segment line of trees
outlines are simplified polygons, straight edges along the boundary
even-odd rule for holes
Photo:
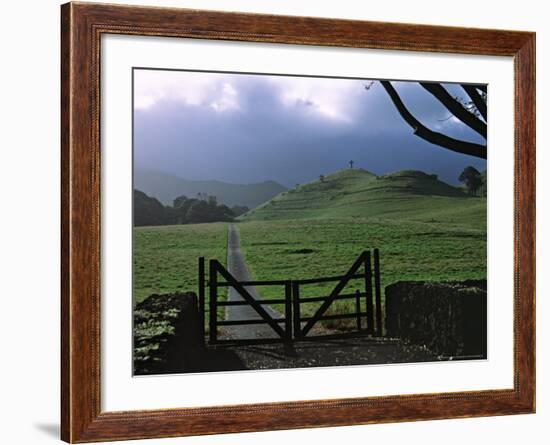
[[[231,208],[223,204],[218,204],[217,198],[203,193],[199,193],[196,198],[189,198],[183,195],[174,199],[172,206],[165,206],[155,198],[149,196],[138,190],[134,190],[134,226],[159,225],[190,224],[225,221],[232,221],[238,216],[250,210],[245,206],[235,206]]]

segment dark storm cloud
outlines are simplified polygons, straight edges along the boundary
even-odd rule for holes
[[[452,152],[419,139],[399,115],[379,83],[375,82],[369,90],[364,89],[368,81],[331,79],[277,78],[262,76],[195,73],[188,78],[185,73],[156,73],[156,77],[143,78],[135,75],[136,100],[134,131],[135,168],[139,169],[158,170],[191,179],[215,179],[229,182],[244,183],[274,180],[288,186],[304,182],[346,166],[352,158],[356,166],[381,174],[402,169],[416,169],[439,174],[444,180],[454,183],[465,166],[472,165],[481,170],[485,169],[485,161]],[[448,111],[417,84],[396,83],[395,85],[409,109],[430,128],[460,138],[481,142],[476,134],[450,117]]]

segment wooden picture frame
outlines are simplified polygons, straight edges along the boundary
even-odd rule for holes
[[[61,7],[61,104],[62,189],[61,300],[62,355],[61,364],[61,437],[68,442],[87,442],[330,426],[529,413],[535,412],[535,33],[524,32],[265,15],[69,2]],[[118,34],[243,41],[485,55],[510,56],[514,58],[515,94],[514,337],[514,389],[323,400],[124,412],[102,412],[100,401],[100,127],[100,37],[105,33]]]

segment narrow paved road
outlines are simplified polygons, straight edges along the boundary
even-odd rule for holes
[[[251,281],[251,279],[242,253],[240,249],[240,238],[235,224],[230,224],[228,230],[227,261],[227,269],[238,281]],[[266,324],[251,325],[227,326],[223,329],[226,336],[237,339],[272,338],[277,338],[278,336],[270,326]],[[241,306],[228,306],[226,309],[226,320],[236,320],[263,319],[250,305],[243,305]],[[244,301],[243,297],[233,288],[229,287],[228,301]],[[274,318],[282,318],[281,314],[271,308],[267,304],[262,307]],[[247,286],[246,289],[256,300],[260,300],[261,298],[254,286]]]

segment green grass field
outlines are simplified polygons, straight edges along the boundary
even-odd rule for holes
[[[253,279],[262,280],[310,278],[344,274],[362,250],[380,248],[382,286],[403,280],[449,280],[482,279],[486,277],[486,198],[468,197],[461,188],[451,186],[421,172],[405,171],[378,177],[364,170],[353,169],[339,171],[280,194],[273,199],[242,216],[237,224],[241,237],[241,247]],[[227,223],[206,224],[136,228],[134,258],[135,300],[139,301],[152,293],[197,290],[197,257],[217,258],[224,264],[226,259]],[[334,283],[303,286],[303,296],[321,296],[329,294]],[[282,288],[267,287],[257,289],[264,298],[282,296]],[[351,300],[334,303],[331,312],[347,312],[355,303]],[[356,280],[346,289],[346,293],[362,287]],[[313,312],[318,304],[302,308],[305,314]]]
[[[380,248],[381,278],[382,287],[403,280],[460,280],[486,277],[486,239],[484,230],[455,226],[449,227],[439,223],[429,223],[407,220],[357,218],[339,219],[256,221],[238,223],[242,248],[252,276],[258,280],[279,279],[301,279],[345,274],[361,251],[376,248]],[[327,296],[336,282],[302,286],[302,296]],[[274,287],[265,287],[259,291],[263,297],[282,297],[282,289]],[[344,312],[353,307],[353,300],[334,302],[332,311]],[[355,280],[342,293],[352,293],[358,288],[363,291],[362,280]],[[303,311],[310,314],[318,305],[311,304]]]
[[[141,227],[134,228],[134,304],[155,293],[166,293],[178,291],[198,291],[198,258],[202,256],[209,258],[215,258],[224,264],[226,260],[227,228],[227,223],[209,223],[203,224],[169,226]]]

